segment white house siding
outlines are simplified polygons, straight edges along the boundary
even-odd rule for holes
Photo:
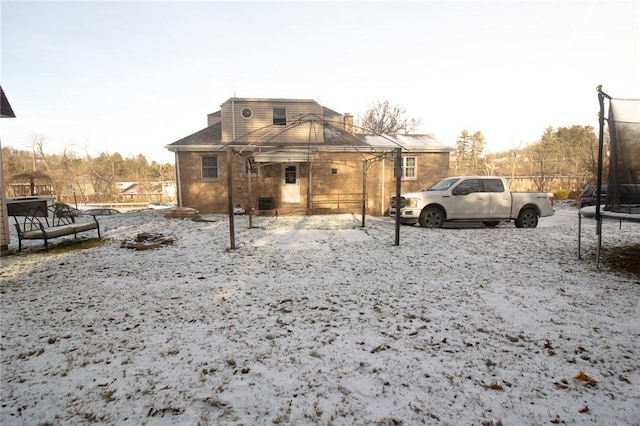
[[[322,126],[320,122],[324,109],[317,102],[308,100],[280,100],[274,99],[256,100],[240,98],[227,100],[221,105],[222,123],[222,143],[229,143],[235,140],[239,143],[246,143],[250,142],[254,144],[267,143],[271,145],[307,143],[312,136],[314,143],[323,143],[323,137]],[[274,107],[282,107],[287,109],[287,131],[283,132],[285,127],[273,126],[273,116],[272,111]],[[310,122],[294,127],[288,126],[301,116],[305,116],[310,113],[317,115],[318,121],[314,130]],[[253,112],[253,116],[249,119],[242,118],[241,109],[249,107]]]

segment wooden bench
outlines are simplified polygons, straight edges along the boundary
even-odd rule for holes
[[[71,235],[77,238],[77,233],[96,230],[99,238],[101,238],[99,222],[93,215],[89,221],[76,222],[76,212],[72,212],[68,205],[58,203],[48,206],[46,200],[24,200],[26,201],[7,202],[8,215],[14,218],[18,239],[18,251],[21,251],[23,240],[44,240],[45,249],[48,249],[48,243],[50,239]]]

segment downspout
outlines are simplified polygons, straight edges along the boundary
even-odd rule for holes
[[[182,198],[181,178],[180,171],[180,167],[178,151],[177,150],[174,154],[175,161],[176,167],[177,195],[178,207],[183,207]]]
[[[231,116],[232,124],[232,137],[233,141],[231,142],[235,143],[236,136],[235,119],[235,93],[234,95],[234,99],[233,97],[231,102],[232,108],[232,118]]]
[[[386,160],[384,156],[382,157],[381,166],[382,171],[381,176],[381,215],[384,216],[385,208],[385,162]]]

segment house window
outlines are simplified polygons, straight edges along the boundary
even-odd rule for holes
[[[402,157],[402,179],[407,180],[415,180],[417,176],[417,171],[416,169],[417,161],[416,157]]]
[[[218,156],[201,156],[202,172],[202,180],[218,180]]]
[[[287,122],[286,121],[286,108],[273,108],[273,125],[279,125],[286,126]]]
[[[245,119],[250,119],[253,115],[253,111],[249,108],[243,108],[241,112],[242,117]]]

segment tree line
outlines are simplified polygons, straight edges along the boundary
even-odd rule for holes
[[[87,153],[81,156],[66,148],[60,154],[50,154],[45,151],[46,136],[37,134],[32,136],[32,149],[28,150],[6,147],[2,147],[2,164],[7,196],[42,195],[55,195],[66,201],[74,199],[84,202],[108,202],[117,199],[116,182],[127,181],[141,183],[171,181],[175,181],[175,166],[170,163],[161,163],[150,161],[142,154],[126,158],[118,153],[100,153],[97,157]]]
[[[547,191],[560,189],[576,193],[588,185],[595,182],[597,174],[598,139],[592,126],[573,125],[555,129],[551,127],[545,129],[539,140],[525,145],[514,146],[511,150],[493,154],[486,153],[486,140],[481,131],[470,132],[463,129],[455,142],[455,150],[451,158],[451,175],[499,175],[511,178],[512,183],[516,177],[526,177],[537,191]],[[408,117],[406,109],[392,104],[386,99],[371,103],[366,111],[358,120],[357,129],[364,133],[383,134],[408,134],[420,127],[421,121]],[[608,135],[605,135],[605,143],[608,143]]]
[[[485,153],[486,142],[482,133],[478,131],[472,134],[463,129],[457,140],[455,152],[452,161],[455,174],[499,175],[509,177],[512,181],[517,177],[526,177],[533,185],[535,191],[547,191],[561,189],[576,193],[589,184],[595,182],[597,174],[598,139],[592,126],[573,125],[555,129],[551,127],[546,128],[539,140],[523,146],[518,146],[508,151],[492,154]]]

